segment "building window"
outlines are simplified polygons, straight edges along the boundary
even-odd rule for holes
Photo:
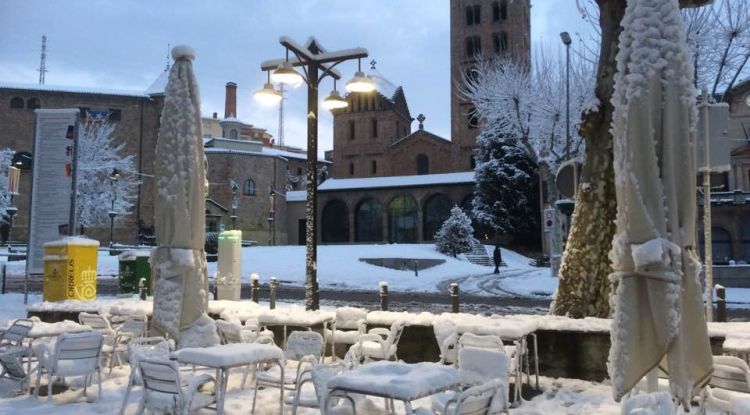
[[[23,109],[24,107],[24,99],[20,97],[13,97],[10,102],[10,108],[13,109]]]
[[[476,109],[472,108],[467,114],[467,124],[470,129],[473,129],[478,128],[479,124],[479,117],[477,113]]]
[[[326,203],[323,209],[321,217],[322,227],[321,232],[322,242],[327,243],[341,243],[349,241],[349,219],[346,203],[338,199],[334,199]]]
[[[373,199],[369,198],[360,202],[356,209],[355,218],[355,242],[379,242],[383,240],[383,231],[382,220],[383,210],[381,204]]]
[[[466,25],[469,26],[479,24],[481,23],[481,8],[478,4],[473,6],[469,6],[465,8],[466,16]]]
[[[255,182],[251,179],[247,179],[244,184],[243,193],[246,196],[254,196],[256,193],[256,187]]]
[[[120,109],[109,109],[109,120],[112,121],[121,121],[122,116],[121,111]]]
[[[503,21],[507,19],[507,0],[503,0],[499,3],[497,2],[493,3],[493,21],[496,22]]]
[[[236,129],[232,129],[231,131],[230,129],[230,139],[237,139],[237,131]]]
[[[429,159],[427,155],[423,154],[419,154],[416,158],[416,166],[417,174],[420,175],[428,174],[429,172]]]
[[[354,140],[355,138],[355,124],[354,120],[350,120],[348,124],[349,124],[349,138],[350,140]]]
[[[372,174],[376,174],[377,172],[377,164],[376,160],[372,160],[371,165],[371,170]]]
[[[508,47],[508,43],[507,32],[503,31],[498,33],[493,33],[493,44],[495,53],[502,53],[506,52]]]
[[[372,135],[370,135],[374,138],[377,138],[378,136],[378,124],[377,119],[373,118],[371,121]]]
[[[470,168],[473,170],[476,166],[476,157],[473,155],[471,155],[470,158]]]
[[[297,176],[301,176],[302,174],[302,169],[303,168],[299,167],[297,169]]]
[[[436,194],[432,196],[425,202],[423,212],[423,239],[429,241],[434,240],[434,236],[440,228],[445,220],[450,216],[450,213],[453,203],[448,197],[443,194]]]
[[[417,205],[413,198],[409,195],[402,195],[393,199],[388,206],[389,238],[389,243],[412,243],[417,241],[418,211]]]
[[[349,173],[350,175],[354,175],[354,163],[351,163],[350,161],[349,166]]]
[[[38,98],[30,98],[27,102],[27,109],[32,109],[30,110],[41,108],[40,101]]]
[[[481,40],[479,36],[473,36],[466,38],[466,56],[469,58],[478,58],[481,54]]]
[[[479,70],[475,67],[468,67],[465,71],[465,81],[469,83],[470,84],[477,84],[480,75]]]

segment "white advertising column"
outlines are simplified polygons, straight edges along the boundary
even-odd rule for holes
[[[216,284],[217,300],[232,300],[236,301],[240,300],[241,280],[242,248],[241,246],[242,236],[242,232],[238,230],[230,230],[221,232],[218,237],[218,270],[216,278]]]

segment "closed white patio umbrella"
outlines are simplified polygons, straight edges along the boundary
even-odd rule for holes
[[[204,252],[205,234],[205,210],[206,178],[198,86],[192,67],[195,52],[188,46],[177,46],[171,51],[175,62],[171,69],[165,92],[165,98],[155,155],[155,171],[156,191],[154,203],[154,223],[158,247],[153,250],[151,260],[155,283],[153,322],[154,328],[175,338],[178,347],[195,347],[219,344],[213,320],[207,316],[208,294],[206,261]]]
[[[608,363],[614,398],[619,401],[640,380],[658,366],[668,373],[672,395],[686,408],[696,391],[707,383],[712,372],[712,360],[699,282],[701,266],[695,254],[696,186],[695,148],[696,96],[692,78],[693,69],[686,47],[682,19],[676,0],[629,0],[622,26],[613,104],[615,108],[613,123],[616,194],[618,203],[617,230],[611,254],[614,271],[611,277],[617,285],[614,301],[615,311],[611,335],[612,344]]]

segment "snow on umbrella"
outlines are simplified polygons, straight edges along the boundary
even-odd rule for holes
[[[676,0],[629,0],[622,25],[615,80],[613,129],[617,204],[617,232],[610,255],[614,271],[611,277],[617,284],[614,302],[615,311],[611,335],[612,344],[608,363],[614,398],[619,401],[643,377],[658,366],[668,373],[672,395],[687,408],[691,396],[709,380],[712,370],[712,361],[698,278],[701,267],[695,253],[695,134],[695,90],[692,83],[693,70],[688,56],[681,17]]]
[[[158,247],[153,250],[151,260],[155,278],[155,287],[153,322],[155,328],[176,339],[178,347],[191,347],[218,344],[218,339],[213,321],[207,316],[207,273],[204,249],[205,237],[205,207],[206,177],[198,86],[192,67],[195,51],[188,46],[177,46],[171,51],[175,62],[169,74],[156,149],[155,171],[156,191],[154,207],[154,221]]]

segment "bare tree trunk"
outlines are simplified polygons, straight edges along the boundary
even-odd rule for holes
[[[618,51],[618,38],[621,31],[620,23],[624,15],[626,0],[596,0],[600,10],[600,23],[602,39],[597,72],[595,95],[600,103],[598,111],[584,114],[580,133],[586,141],[585,158],[567,245],[563,257],[559,277],[559,286],[550,313],[578,318],[589,316],[608,317],[610,313],[609,296],[611,287],[607,276],[612,272],[608,255],[615,232],[616,202],[613,165],[613,138],[610,132],[613,110],[611,102],[616,66],[615,58]]]

